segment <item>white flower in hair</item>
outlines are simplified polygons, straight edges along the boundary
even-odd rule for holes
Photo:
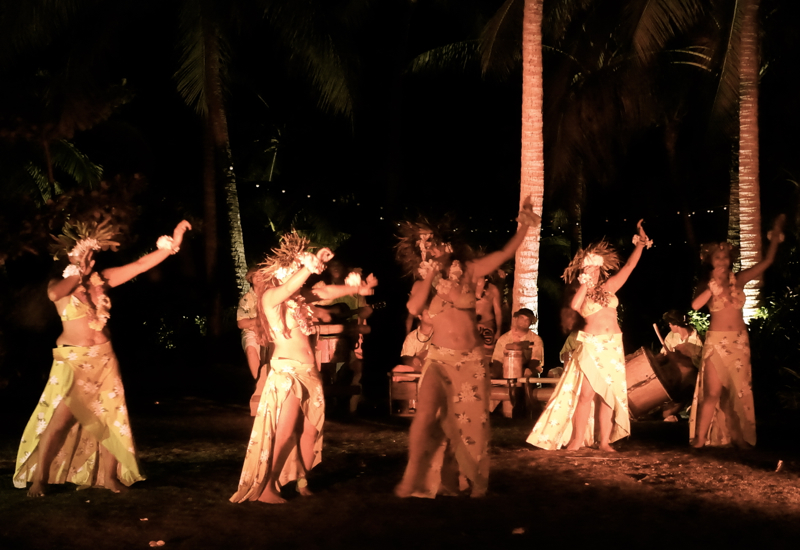
[[[584,257],[582,267],[589,267],[591,266],[602,267],[604,263],[603,257],[599,255],[589,253]]]

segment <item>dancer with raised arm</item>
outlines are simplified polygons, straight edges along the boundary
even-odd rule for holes
[[[95,251],[116,248],[118,243],[111,240],[118,232],[107,217],[102,222],[67,224],[59,240],[68,252],[69,265],[63,270],[63,277],[49,281],[48,297],[54,304],[61,318],[63,330],[53,351],[54,360],[45,389],[22,437],[13,480],[16,487],[25,488],[27,482],[33,482],[27,494],[34,497],[45,496],[48,484],[74,483],[80,488],[100,486],[117,492],[144,478],[139,471],[117,359],[112,348],[107,324],[111,303],[105,292],[128,281],[154,267],[179,250],[184,233],[192,227],[187,221],[179,222],[171,237],[162,236],[158,241],[156,250],[129,264],[97,272],[93,270]]]
[[[476,318],[476,284],[479,279],[493,272],[513,255],[522,242],[529,228],[540,221],[527,201],[518,218],[519,225],[516,233],[501,250],[476,259],[469,247],[446,234],[446,228],[406,222],[401,229],[401,241],[397,248],[397,257],[409,275],[418,275],[407,304],[410,314],[418,315],[427,308],[433,331],[419,386],[417,409],[409,432],[409,460],[402,480],[394,492],[401,497],[433,498],[438,494],[456,494],[460,492],[459,474],[467,479],[471,496],[478,497],[485,495],[488,485],[489,466],[488,445],[490,432],[489,421],[489,384],[484,357],[483,342],[478,333]]]
[[[570,451],[597,444],[598,449],[608,452],[616,451],[610,444],[630,434],[624,354],[621,331],[617,321],[617,309],[619,302],[615,294],[624,284],[639,261],[643,249],[653,244],[644,233],[641,219],[637,225],[638,232],[633,238],[634,250],[622,269],[616,251],[605,241],[593,244],[578,252],[562,276],[568,284],[577,279],[580,285],[570,305],[585,319],[585,326],[577,335],[577,346],[573,351],[558,385],[527,440],[532,445],[553,451],[564,446]],[[599,435],[595,437],[595,415],[599,425]]]
[[[307,250],[309,241],[293,232],[282,237],[280,248],[274,249],[255,278],[258,314],[262,325],[268,331],[274,347],[269,372],[256,415],[237,492],[229,499],[236,503],[253,500],[269,503],[284,503],[279,487],[296,480],[297,492],[305,497],[312,494],[307,485],[307,473],[321,461],[322,439],[325,405],[321,378],[309,338],[314,332],[311,303],[321,300],[328,300],[351,294],[371,295],[378,279],[371,275],[363,281],[350,278],[346,285],[328,285],[311,289],[303,288],[311,273],[320,274],[334,254],[325,247],[313,254]]]
[[[697,310],[707,304],[711,314],[710,325],[703,348],[703,354],[690,416],[690,440],[693,447],[733,445],[739,448],[750,448],[756,444],[756,429],[752,388],[749,338],[742,311],[745,303],[744,287],[746,283],[761,276],[774,260],[778,245],[783,239],[783,225],[786,218],[782,215],[777,218],[769,236],[770,244],[764,259],[752,267],[734,274],[731,268],[735,260],[736,249],[726,242],[707,244],[701,248],[701,257],[708,273],[692,303],[692,308]]]

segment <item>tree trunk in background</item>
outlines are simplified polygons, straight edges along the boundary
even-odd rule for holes
[[[207,225],[208,225],[206,249],[207,257],[207,274],[209,285],[211,304],[209,320],[209,329],[212,336],[218,336],[222,329],[222,320],[220,282],[217,270],[217,251],[216,184],[218,174],[222,175],[229,225],[229,231],[236,281],[240,297],[250,288],[245,279],[247,267],[245,258],[237,189],[231,156],[226,117],[223,103],[220,70],[219,41],[216,28],[210,22],[206,22],[205,36],[205,66],[207,117],[206,123],[207,131],[205,150],[205,190]],[[213,228],[207,223],[213,219]]]
[[[740,101],[739,164],[738,179],[741,253],[741,268],[746,269],[751,267],[761,260],[761,221],[759,175],[758,95],[758,79],[760,67],[758,45],[758,16],[759,0],[745,0],[741,34],[742,40],[740,51]],[[746,302],[743,313],[747,323],[756,312],[758,295],[761,285],[761,279],[750,281],[745,288]]]
[[[543,118],[542,109],[543,99],[542,30],[543,0],[526,0],[524,6],[522,55],[523,59],[521,162],[520,195],[520,205],[528,196],[532,202],[534,211],[541,216],[543,209],[544,179],[543,140]],[[530,229],[523,243],[516,253],[512,312],[524,307],[531,309],[538,315],[538,275],[541,225]]]

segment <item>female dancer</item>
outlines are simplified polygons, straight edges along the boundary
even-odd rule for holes
[[[734,258],[734,248],[726,242],[705,245],[701,251],[701,257],[709,270],[708,280],[701,285],[692,303],[692,309],[698,309],[707,304],[711,314],[710,327],[707,333],[690,418],[690,440],[693,447],[732,445],[741,448],[748,448],[756,444],[756,432],[754,406],[751,385],[751,372],[749,340],[742,312],[745,301],[743,290],[746,283],[761,276],[774,260],[778,244],[783,238],[782,228],[785,218],[782,214],[776,220],[770,235],[770,244],[764,259],[752,267],[734,275],[731,269]]]
[[[294,232],[282,237],[281,248],[275,249],[255,278],[258,314],[262,326],[268,330],[274,347],[270,364],[270,371],[261,396],[237,492],[229,499],[236,503],[253,500],[269,503],[286,503],[280,495],[280,487],[296,479],[298,493],[304,496],[311,495],[306,478],[307,472],[321,461],[322,437],[325,404],[321,379],[309,337],[314,331],[310,302],[333,299],[351,294],[370,295],[378,281],[371,275],[363,282],[351,278],[346,285],[328,285],[306,290],[303,286],[312,273],[320,274],[334,253],[323,247],[315,255],[306,251],[309,242]]]
[[[437,493],[455,494],[459,492],[459,471],[471,485],[471,497],[484,496],[488,486],[489,458],[487,453],[489,436],[489,387],[482,342],[478,334],[476,319],[476,281],[494,271],[512,256],[523,240],[529,228],[540,221],[527,202],[518,218],[519,226],[517,232],[502,250],[474,259],[470,249],[465,245],[443,242],[430,226],[406,223],[403,229],[404,236],[398,246],[398,259],[411,275],[417,267],[419,279],[414,283],[407,306],[411,315],[419,315],[426,307],[434,330],[419,385],[417,409],[409,432],[409,459],[405,473],[395,492],[400,497],[434,498]]]
[[[30,480],[29,496],[44,496],[48,484],[70,482],[82,488],[98,486],[117,492],[144,478],[139,471],[117,360],[111,345],[107,323],[111,303],[104,291],[122,284],[157,265],[179,250],[184,233],[192,227],[187,221],[179,222],[172,237],[162,236],[158,241],[157,250],[127,265],[94,272],[93,252],[117,246],[111,239],[116,232],[109,222],[67,225],[60,239],[61,243],[74,243],[68,254],[70,264],[64,269],[62,278],[50,280],[47,297],[53,301],[62,321],[63,330],[53,351],[54,359],[47,385],[24,432],[18,454],[14,479],[15,486],[23,489]]]
[[[637,264],[645,246],[650,247],[652,243],[645,234],[640,220],[633,241],[635,248],[625,265],[620,270],[618,254],[604,240],[579,251],[562,276],[569,284],[577,278],[580,285],[570,305],[581,314],[586,324],[577,337],[578,343],[550,400],[527,440],[531,445],[554,451],[565,445],[568,451],[595,444],[594,417],[597,413],[599,428],[598,449],[608,452],[615,452],[609,444],[630,434],[622,334],[617,321],[617,292],[624,284]]]

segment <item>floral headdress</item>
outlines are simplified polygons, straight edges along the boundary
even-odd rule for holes
[[[424,278],[427,270],[435,268],[435,263],[430,254],[431,249],[435,247],[443,247],[445,251],[452,254],[463,263],[470,260],[475,256],[474,252],[460,237],[458,228],[454,227],[452,221],[449,217],[436,224],[430,222],[425,218],[421,217],[415,222],[405,221],[400,224],[398,237],[399,241],[395,247],[397,260],[407,276]]]
[[[100,220],[84,221],[78,221],[73,224],[69,222],[65,223],[59,236],[53,236],[56,242],[51,247],[54,260],[58,260],[61,255],[70,258],[82,258],[91,250],[110,250],[117,251],[120,243],[112,239],[120,233],[119,227],[112,220],[110,216],[104,214]]]
[[[726,241],[719,242],[707,243],[701,246],[700,253],[701,262],[710,264],[712,255],[721,250],[722,251],[726,252],[730,260],[732,266],[738,262],[739,254],[739,248]]]
[[[562,277],[568,284],[576,280],[586,267],[594,266],[598,267],[600,272],[599,279],[600,284],[607,279],[612,272],[617,271],[620,267],[620,259],[614,248],[606,240],[591,244],[584,249],[579,250],[562,275]]]

